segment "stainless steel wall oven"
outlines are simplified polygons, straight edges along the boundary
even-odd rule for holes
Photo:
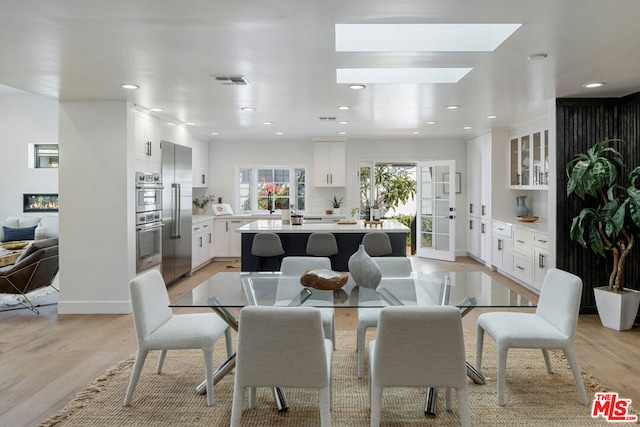
[[[162,193],[163,189],[162,180],[160,174],[136,172],[136,272],[139,273],[162,263],[162,231],[163,227],[162,214]]]

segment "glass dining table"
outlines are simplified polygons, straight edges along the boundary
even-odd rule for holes
[[[459,308],[463,317],[475,308],[507,309],[520,308],[534,308],[535,304],[483,272],[414,272],[408,276],[383,277],[376,290],[358,286],[350,276],[347,282],[341,289],[333,291],[313,289],[300,285],[300,276],[286,276],[279,272],[219,272],[187,292],[169,306],[187,308],[210,308],[220,316],[234,329],[238,330],[238,318],[236,314],[243,307],[253,305],[282,306],[304,306],[324,308],[383,308],[389,306],[416,306],[451,305]],[[235,367],[235,354],[219,367],[214,376],[215,384]],[[437,390],[428,388],[425,413],[434,414]],[[286,399],[281,389],[274,387],[274,397],[279,410],[287,410]],[[475,383],[484,384],[484,377],[467,361],[467,374]],[[206,394],[206,387],[204,381],[197,387],[199,393]]]

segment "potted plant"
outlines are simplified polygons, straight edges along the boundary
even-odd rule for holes
[[[597,309],[603,326],[618,330],[630,329],[636,317],[640,300],[640,292],[625,288],[625,266],[639,232],[640,220],[640,190],[637,186],[640,175],[640,165],[628,172],[621,154],[610,145],[624,141],[611,139],[599,142],[584,153],[575,154],[566,167],[567,181],[567,195],[573,194],[590,203],[573,219],[570,231],[570,238],[583,246],[604,257],[610,255],[612,263],[607,286],[594,288]],[[621,310],[616,313],[610,312],[614,308]]]
[[[211,202],[215,200],[215,197],[211,195],[212,196],[205,196],[201,198],[194,198],[192,202],[193,204],[196,208],[196,213],[200,215],[204,214],[204,211],[207,205]]]
[[[339,201],[335,195],[334,195],[333,199],[329,199],[330,203],[331,202],[333,210],[331,211],[335,214],[339,214],[340,212],[340,208],[343,202],[343,198],[340,198]]]

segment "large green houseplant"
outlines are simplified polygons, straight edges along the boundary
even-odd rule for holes
[[[610,255],[612,263],[607,287],[608,293],[630,294],[632,299],[640,301],[640,293],[625,289],[625,267],[640,231],[640,190],[637,186],[640,175],[640,166],[628,171],[623,156],[611,145],[615,143],[624,144],[621,140],[612,139],[599,142],[584,153],[575,154],[566,167],[568,196],[574,194],[588,203],[573,220],[570,231],[570,238],[585,247],[602,256]],[[623,323],[632,325],[638,310],[638,302],[632,302],[635,306],[635,310],[630,306],[631,313],[627,315]],[[625,329],[623,325],[613,326],[605,323],[599,301],[600,295],[596,291],[596,302],[603,325],[617,329]]]

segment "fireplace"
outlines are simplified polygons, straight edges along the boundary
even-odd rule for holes
[[[58,212],[59,205],[58,204],[58,194],[37,194],[23,194],[23,212]]]

